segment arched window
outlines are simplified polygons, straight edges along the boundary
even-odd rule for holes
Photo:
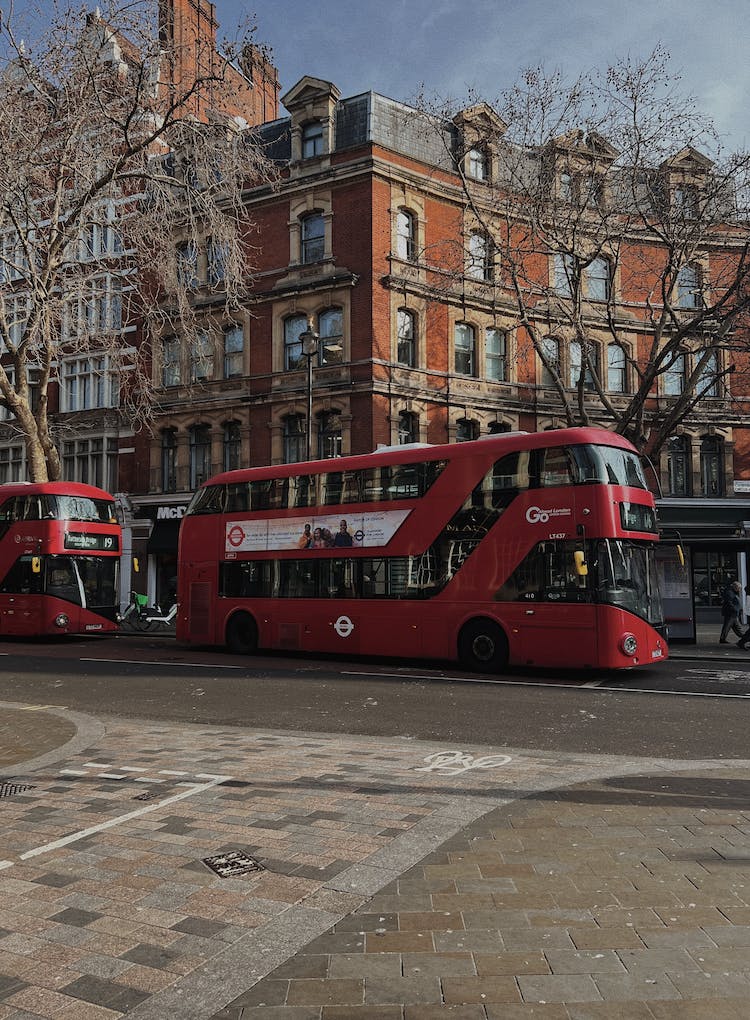
[[[319,356],[319,364],[322,366],[342,363],[344,358],[343,341],[343,310],[339,307],[331,307],[320,313],[318,320],[319,344],[318,352]]]
[[[569,387],[574,388],[578,387],[581,374],[583,369],[583,385],[585,389],[594,389],[594,371],[596,367],[596,348],[593,344],[583,345],[577,341],[571,341],[569,349]]]
[[[240,466],[241,456],[241,438],[240,423],[236,421],[224,422],[223,431],[223,471],[237,470]]]
[[[690,496],[691,482],[690,444],[687,436],[674,436],[669,439],[667,446],[667,484],[668,494],[672,496]]]
[[[467,323],[456,323],[454,331],[454,358],[455,372],[462,375],[472,376],[476,375],[476,347],[474,327]]]
[[[340,457],[342,452],[342,431],[339,413],[335,411],[321,413],[318,417],[318,458],[325,459]]]
[[[485,374],[487,379],[494,381],[507,381],[507,337],[504,331],[496,328],[488,328],[485,332]]]
[[[416,363],[416,318],[414,313],[406,309],[399,309],[397,315],[397,360],[400,364],[410,367],[414,367]]]
[[[304,217],[301,222],[301,263],[310,264],[323,260],[325,253],[325,231],[323,215],[317,211]]]
[[[456,442],[462,442],[474,440],[478,437],[478,430],[475,422],[466,418],[456,421]]]
[[[161,436],[161,487],[163,492],[175,492],[177,488],[177,434],[174,428],[163,429]]]
[[[679,308],[686,309],[696,309],[702,307],[702,277],[699,265],[692,263],[687,263],[680,268],[677,278],[677,303]]]
[[[208,479],[211,473],[211,431],[208,425],[195,425],[190,430],[190,488],[195,490]]]
[[[612,343],[607,346],[607,388],[610,392],[619,393],[626,392],[626,359],[624,350],[617,344]]]
[[[419,438],[419,429],[417,416],[413,413],[409,411],[402,411],[399,413],[398,426],[398,443],[403,444],[416,443]]]
[[[507,423],[496,420],[497,421],[490,422],[488,426],[488,434],[493,435],[497,435],[509,432],[511,431],[511,425]]]
[[[491,247],[490,239],[482,232],[476,231],[469,234],[466,270],[466,275],[474,279],[485,281],[489,281],[492,276]]]
[[[723,442],[719,437],[711,436],[704,436],[701,441],[700,456],[701,489],[702,495],[710,497],[724,495],[724,484],[723,459],[724,446]]]
[[[541,354],[545,360],[542,360],[541,373],[540,381],[542,386],[554,386],[554,376],[553,371],[559,373],[560,367],[560,360],[559,341],[554,337],[547,336],[541,339]]]
[[[301,154],[303,159],[311,158],[323,154],[324,150],[324,145],[323,124],[319,121],[314,121],[303,125],[301,136]]]
[[[284,370],[296,370],[304,367],[305,361],[300,336],[307,328],[308,323],[306,315],[297,315],[287,318],[284,322]]]
[[[283,457],[284,463],[298,463],[304,459],[306,442],[305,423],[303,416],[299,414],[287,415],[283,420]]]
[[[416,261],[416,219],[412,213],[405,209],[399,209],[397,214],[396,229],[396,253],[399,258],[408,261]]]

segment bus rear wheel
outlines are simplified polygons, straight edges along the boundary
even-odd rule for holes
[[[507,638],[501,627],[492,621],[479,619],[468,622],[461,630],[458,642],[459,659],[465,667],[476,670],[499,672],[507,667],[509,654]]]
[[[248,655],[257,651],[258,643],[258,637],[257,626],[253,618],[248,613],[237,613],[228,621],[226,632],[226,641],[228,649],[235,654]]]

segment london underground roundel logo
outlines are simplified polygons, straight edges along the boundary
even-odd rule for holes
[[[342,615],[334,622],[334,628],[339,637],[346,638],[354,631],[354,625],[352,621],[348,616]]]
[[[229,543],[236,548],[240,546],[245,537],[244,531],[240,525],[236,524],[228,529],[227,538]]]

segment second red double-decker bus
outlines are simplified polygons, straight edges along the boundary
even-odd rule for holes
[[[0,485],[0,636],[37,636],[116,631],[118,571],[121,548],[121,529],[117,520],[113,497],[99,488],[71,482],[17,483]]]
[[[458,444],[393,448],[341,459],[228,472],[210,479],[195,495],[182,522],[179,547],[177,638],[184,642],[223,645],[241,653],[263,648],[329,653],[458,659],[470,668],[497,671],[508,665],[619,668],[650,664],[667,658],[667,647],[654,558],[657,535],[655,507],[636,451],[626,440],[603,429],[555,430],[538,434],[511,433]]]

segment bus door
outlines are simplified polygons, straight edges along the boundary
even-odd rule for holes
[[[17,559],[0,584],[0,633],[15,636],[29,636],[38,634],[43,603],[44,579],[43,575],[44,561],[42,557],[24,555]]]
[[[521,663],[540,666],[555,664],[566,667],[596,666],[598,657],[596,618],[596,607],[591,604],[573,604],[549,601],[543,603],[527,604],[519,624]]]
[[[584,544],[573,541],[541,541],[527,556],[504,588],[514,604],[506,607],[508,617],[512,619],[516,636],[518,661],[525,664],[542,665],[555,663],[573,667],[596,664],[598,651],[596,626],[597,614],[591,592]]]

